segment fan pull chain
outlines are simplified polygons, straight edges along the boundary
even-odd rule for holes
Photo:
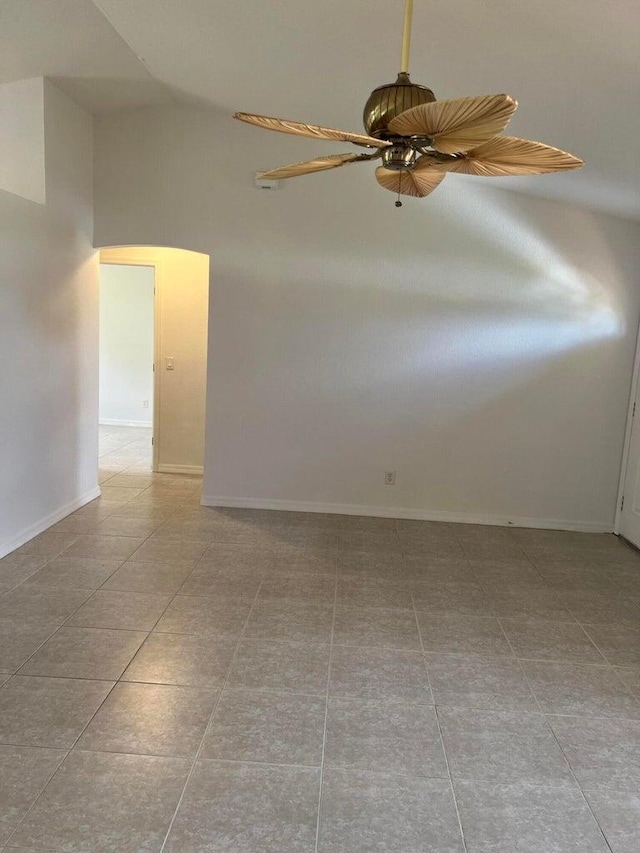
[[[401,184],[402,178],[402,174],[400,171],[398,174],[399,179],[398,184],[398,197],[395,203],[395,207],[398,208],[402,207],[402,203],[400,199]]]

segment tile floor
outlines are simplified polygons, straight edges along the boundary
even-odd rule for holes
[[[49,853],[506,853],[635,853],[640,849],[640,556],[613,536],[336,516],[201,508],[197,478],[150,474],[148,431],[105,428],[101,455],[103,495],[0,562],[0,850]]]

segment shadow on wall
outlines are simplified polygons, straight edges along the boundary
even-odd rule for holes
[[[121,246],[100,249],[101,264],[150,266],[155,269],[154,331],[154,469],[166,473],[203,474],[205,425],[209,286],[209,255],[182,249],[150,246]]]
[[[618,458],[623,436],[625,400],[615,382],[627,365],[619,341],[626,337],[630,309],[624,275],[606,233],[590,213],[572,210],[565,226],[556,215],[552,231],[544,216],[549,203],[530,199],[527,214],[518,208],[519,197],[469,190],[464,205],[448,197],[439,210],[439,234],[450,227],[460,243],[441,246],[432,235],[411,253],[371,239],[357,276],[344,242],[332,254],[311,243],[289,246],[276,271],[271,247],[252,242],[252,266],[266,271],[262,277],[247,275],[242,254],[226,255],[226,267],[216,271],[229,295],[223,324],[218,327],[214,358],[229,365],[229,376],[216,375],[220,411],[212,428],[224,436],[223,420],[243,425],[218,448],[217,468],[235,457],[254,475],[222,495],[276,498],[369,506],[393,499],[400,507],[474,513],[486,503],[487,482],[491,484],[494,514],[532,517],[531,503],[544,508],[544,519],[566,519],[569,504],[579,520],[592,521],[594,502],[614,508]],[[400,479],[392,495],[382,484],[382,468],[398,469]],[[271,476],[259,447],[278,460],[278,480]],[[238,466],[221,471],[226,480],[241,480]]]

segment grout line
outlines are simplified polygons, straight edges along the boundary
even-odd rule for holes
[[[118,682],[114,681],[106,696],[91,716],[70,747],[66,748],[66,754],[54,772],[43,787],[37,797],[31,804],[28,809],[5,843],[9,844],[11,840],[40,800],[48,787],[58,773],[64,766],[72,751],[88,727],[93,721],[99,711],[103,706],[113,691]]]
[[[167,831],[163,841],[161,850],[164,850],[181,805],[184,799],[189,782],[194,772],[203,749],[205,740],[213,722],[214,715],[223,693],[227,686],[231,671],[235,662],[241,642],[246,639],[251,642],[262,645],[297,644],[306,645],[310,642],[303,640],[275,640],[267,638],[249,638],[245,637],[248,624],[258,600],[259,594],[265,579],[265,572],[261,577],[259,585],[252,602],[241,633],[237,637],[221,636],[216,635],[204,636],[203,639],[214,641],[218,639],[235,640],[235,646],[231,660],[227,667],[225,675],[221,687],[209,688],[218,691],[218,695],[210,714],[192,764],[186,779],[180,796]],[[341,527],[337,534],[340,541],[339,547],[336,550],[336,557],[335,564],[333,614],[331,631],[328,643],[329,648],[329,657],[327,677],[327,684],[325,694],[325,713],[321,761],[320,770],[320,782],[318,802],[318,810],[316,836],[316,853],[319,843],[321,804],[322,804],[325,751],[326,742],[329,704],[329,689],[331,673],[332,659],[334,647],[339,647],[335,642],[335,631],[336,617],[338,580],[344,576],[339,573],[338,568],[339,554],[345,552],[343,540],[344,536],[344,532]],[[510,661],[515,660],[520,661],[535,660],[537,659],[520,658],[516,657],[514,649],[501,624],[500,619],[492,613],[474,615],[485,615],[496,619],[514,656],[477,656],[466,654],[433,651],[428,653],[430,655],[435,655],[441,657],[450,657],[454,659],[465,658],[469,658],[480,661],[488,659],[502,661]],[[167,609],[180,593],[185,584],[193,574],[204,559],[204,551],[202,556],[197,560],[187,576],[186,576],[177,590],[172,593],[167,593],[170,598],[166,606],[154,624],[153,628],[149,631],[142,631],[139,633],[146,633],[146,637],[140,645],[127,666],[133,661],[148,640],[155,628]],[[117,571],[129,561],[135,562],[132,554],[96,589],[91,590],[91,595],[74,610],[59,626],[54,629],[52,633],[21,666],[16,673],[10,674],[8,684],[14,676],[19,675],[19,671],[60,629],[65,626],[68,621],[95,593],[98,589],[102,589],[116,571]],[[113,685],[111,689],[99,707],[85,726],[63,760],[43,787],[38,797],[29,809],[27,813],[28,814],[42,795],[47,786],[53,777],[63,765],[71,751],[76,748],[79,739],[86,730],[109,697],[116,683],[137,683],[123,681],[123,676],[127,668],[126,666],[119,678]],[[157,537],[153,535],[160,529],[165,522],[179,517],[191,510],[191,504],[189,500],[177,500],[172,497],[173,506],[179,506],[174,512],[161,522],[161,524],[144,537],[138,547],[142,547],[149,539],[160,540],[162,541],[163,537]],[[410,590],[414,617],[420,643],[421,652],[417,651],[414,654],[422,654],[423,662],[429,687],[431,688],[427,663],[427,654],[425,650],[418,620],[418,611],[413,593],[411,590],[411,584],[420,582],[418,581],[408,580],[401,586]],[[463,844],[465,844],[464,835],[453,783],[449,762],[444,743],[437,706],[435,708],[436,719],[442,747],[455,806],[462,835]],[[556,664],[580,666],[588,666],[613,669],[613,663],[603,654],[603,663],[598,663],[575,661],[558,661],[545,659],[541,659],[541,662],[552,665]],[[407,554],[400,535],[401,523],[396,519],[393,524],[393,528],[398,541],[403,565],[406,565],[406,560]],[[152,493],[152,485],[141,490],[141,492],[123,504],[121,508],[126,507],[128,503],[133,503],[147,492],[147,498],[151,500],[149,507],[151,510],[154,506],[154,496]],[[550,717],[574,717],[577,715],[550,714],[546,714],[542,710],[539,702],[532,690],[536,705],[540,709],[539,713],[547,719]],[[465,547],[461,541],[454,539],[461,549],[464,561],[470,566],[474,574],[477,575],[475,570],[471,561],[467,556]],[[318,694],[293,694],[289,691],[287,692],[275,690],[262,690],[259,692],[289,695],[312,695],[317,698]],[[373,648],[378,649],[394,649],[394,646],[384,647],[365,645],[360,645],[356,644],[352,646],[348,644],[344,647],[357,647],[369,649]],[[69,534],[75,536],[74,542],[85,536],[100,535],[96,530],[92,533],[74,534]],[[375,582],[376,578],[371,576],[366,573],[355,573],[352,577],[363,577],[371,580]],[[43,567],[47,566],[50,562],[64,555],[64,551],[60,554],[47,558]],[[504,618],[514,618],[518,621],[532,621],[532,617],[523,616],[509,617]],[[249,543],[221,543],[211,540],[207,546],[209,548],[218,544],[251,544]],[[596,643],[592,639],[583,625],[581,626],[585,634],[598,650],[602,654]],[[76,680],[112,681],[110,679],[76,679],[70,676],[64,676]],[[248,763],[263,764],[266,762],[245,762],[228,761],[224,763]],[[111,630],[116,630],[129,632],[137,630],[133,629],[112,628]],[[36,676],[24,675],[23,677],[51,677],[58,678],[63,676]],[[277,560],[277,555],[272,555],[271,568]],[[573,769],[569,765],[570,769],[578,788],[582,791],[573,773]],[[195,689],[202,688],[202,685],[184,685]],[[245,690],[255,690],[255,688],[232,688],[240,691]],[[580,624],[574,617],[572,622],[566,622],[566,624]],[[479,578],[476,581],[482,590],[485,590]],[[549,620],[537,620],[533,616],[533,620],[543,624]],[[123,469],[112,476],[117,476],[127,470],[128,468]],[[299,577],[302,576],[294,571],[287,573]],[[274,766],[289,766],[296,767],[308,765],[276,765]],[[203,595],[196,595],[195,598],[206,598],[209,596]],[[325,646],[327,643],[318,643],[314,642],[311,644]],[[22,825],[22,821],[26,818],[26,813],[22,820],[14,832]],[[61,590],[68,589],[74,589],[74,587],[60,587]],[[397,609],[395,608],[373,608],[382,610]],[[374,551],[367,551],[366,553],[373,557]],[[222,763],[222,760],[209,759],[208,760]],[[356,605],[346,605],[351,606],[355,609],[361,609]],[[157,682],[143,682],[138,683],[147,683],[157,685]],[[523,549],[523,552],[530,563],[531,561]],[[406,653],[407,649],[395,649]],[[549,722],[547,721],[548,728],[553,731]],[[90,752],[98,752],[101,750],[86,750]],[[386,580],[381,575],[377,580]],[[346,549],[346,553],[352,553],[351,549]],[[180,636],[185,635],[180,632],[175,632]],[[460,614],[462,616],[473,615],[475,614]],[[145,753],[132,753],[138,755],[147,754]],[[156,632],[171,634],[174,632]],[[347,697],[355,700],[359,697]],[[587,804],[592,814],[593,813],[587,801]],[[289,543],[295,547],[297,543]],[[29,580],[27,577],[21,584]],[[404,703],[407,704],[422,704],[420,703]],[[345,530],[351,531],[351,528],[345,528]],[[184,541],[181,537],[177,541]],[[103,534],[106,535],[119,535],[117,534]],[[559,748],[562,750],[557,738]],[[116,453],[116,451],[110,451],[110,453]],[[352,528],[357,532],[358,528]],[[367,531],[359,531],[364,534]],[[274,762],[268,762],[271,766]],[[613,718],[616,719],[627,719],[625,718]],[[161,685],[164,686],[174,686],[172,685]],[[72,547],[73,543],[67,547]],[[428,542],[424,547],[428,547]],[[150,565],[154,561],[149,561]],[[556,622],[561,620],[551,620]],[[318,769],[316,765],[313,769]],[[433,694],[430,698],[434,699]],[[613,719],[611,718],[601,718],[604,719]],[[103,751],[110,752],[108,749]],[[526,679],[528,684],[530,680]],[[124,754],[115,752],[115,754]],[[583,797],[586,797],[583,791]],[[134,463],[130,467],[134,467]],[[158,505],[162,505],[159,501]],[[306,602],[298,602],[302,604]],[[77,589],[82,587],[75,587]],[[316,604],[319,602],[312,602]]]
[[[559,715],[548,715],[544,712],[533,687],[525,671],[524,676],[547,727],[563,757],[570,772],[572,778],[576,786],[576,790],[579,791],[588,810],[596,824],[608,849],[613,852],[604,832],[592,808],[568,758],[548,718],[550,716],[561,716]]]
[[[108,699],[117,684],[129,665],[146,641],[175,596],[173,596],[166,606],[149,631],[134,629],[94,629],[97,630],[121,630],[125,632],[136,633],[145,633],[146,637],[142,641],[128,662],[124,667],[122,672],[118,678],[114,679],[93,678],[89,679],[70,676],[63,676],[68,680],[80,680],[113,682],[112,687],[73,743],[68,749],[67,755],[73,750],[79,739]],[[20,671],[31,659],[68,621],[92,596],[90,596],[72,612],[56,630],[19,668],[6,683],[8,684],[15,676],[24,677],[55,678],[60,677],[53,675],[40,675],[34,674],[26,675],[20,675]],[[90,626],[68,626],[71,627],[92,627]],[[60,766],[67,760],[65,758]],[[31,807],[35,806],[35,801]]]
[[[418,624],[418,630],[423,656],[423,663],[429,686],[433,703],[434,713],[442,751],[446,766],[448,779],[454,805],[464,851],[467,851],[467,847],[461,818],[452,777],[450,766],[443,735],[437,705],[435,705],[435,697],[431,686],[430,675],[420,629]]]
[[[69,754],[68,749],[65,756],[63,757],[44,783],[37,796],[29,807],[27,811],[7,838],[4,844],[8,845],[28,815],[43,796],[44,792],[52,780],[57,774],[67,759]],[[2,850],[8,850],[8,847],[3,847]]]
[[[593,623],[579,623],[582,630],[590,641],[601,655],[605,661],[609,666],[614,666],[616,665],[605,653],[599,646],[589,632],[588,628],[589,624],[595,624]]]
[[[216,711],[226,686],[236,658],[238,653],[239,646],[242,641],[243,632],[241,632],[238,637],[232,658],[229,664],[217,697],[206,724],[191,766],[186,778],[179,798],[175,808],[161,846],[158,853],[163,853],[179,811],[185,796],[188,785],[195,771],[196,766],[201,754]],[[259,592],[262,585],[262,580],[256,592],[251,606],[245,621],[243,631],[248,623],[258,598]]]
[[[337,603],[338,576],[336,574],[334,582],[334,597],[332,623],[329,644],[329,655],[327,673],[327,679],[325,701],[325,714],[323,728],[323,734],[321,754],[320,773],[317,813],[315,848],[315,853],[318,853],[320,838],[321,814],[323,790],[324,786],[324,770],[329,708],[330,683],[331,677],[332,655],[333,651]]]
[[[467,849],[463,826],[453,783],[449,761],[447,754],[437,707],[435,704],[435,697],[431,683],[430,675],[427,658],[419,623],[417,611],[412,592],[412,598],[414,606],[414,612],[420,645],[422,653],[423,664],[433,704],[435,718],[439,736],[442,751],[446,766],[448,779],[457,819],[463,848],[465,852]]]
[[[435,717],[447,770],[449,783],[460,831],[462,844],[464,851],[468,850],[462,821],[452,776],[448,757],[444,741],[438,709],[438,706],[434,706]]]

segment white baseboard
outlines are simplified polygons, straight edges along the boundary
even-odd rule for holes
[[[127,426],[125,427],[142,427],[149,428],[153,426],[153,422],[151,420],[147,421],[137,420],[129,420],[107,419],[99,419],[99,425]]]
[[[552,519],[450,512],[446,511],[328,503],[263,499],[241,498],[202,495],[201,502],[202,506],[276,510],[301,512],[366,516],[403,519],[489,525],[588,532],[611,533],[613,529],[613,522],[608,524],[561,519]]]
[[[9,541],[0,544],[0,558],[4,557],[47,529],[73,512],[101,495],[101,491],[99,487],[95,487],[86,492],[66,505],[53,512],[27,528],[24,528],[19,534]]]
[[[172,464],[159,464],[157,470],[159,473],[182,474],[198,475],[203,476],[203,466],[176,465]]]

